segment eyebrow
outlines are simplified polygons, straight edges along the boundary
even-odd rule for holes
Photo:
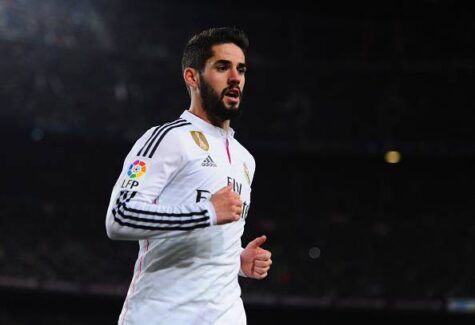
[[[222,64],[227,65],[231,65],[231,61],[222,59],[221,60],[217,60],[213,65]],[[238,63],[237,67],[240,68],[247,68],[247,65],[244,63]]]

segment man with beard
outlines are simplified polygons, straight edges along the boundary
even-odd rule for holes
[[[111,239],[139,241],[139,251],[132,280],[119,320],[119,324],[247,324],[237,275],[258,279],[265,278],[272,262],[270,252],[260,247],[266,240],[266,236],[258,237],[242,248],[241,239],[250,204],[252,182],[255,169],[255,159],[235,138],[229,122],[240,114],[246,72],[245,53],[249,44],[246,35],[238,29],[225,27],[206,30],[192,37],[185,47],[182,60],[183,77],[191,100],[189,109],[184,111],[177,120],[149,129],[135,144],[125,160],[123,169],[113,189],[106,219],[107,234]]]

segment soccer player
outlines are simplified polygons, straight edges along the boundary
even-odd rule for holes
[[[192,37],[185,46],[182,61],[182,74],[191,99],[189,109],[184,111],[177,120],[151,128],[137,141],[126,158],[120,175],[113,189],[106,219],[107,234],[113,240],[139,240],[139,251],[132,280],[119,319],[119,325],[177,324],[246,324],[246,317],[237,275],[258,279],[266,278],[271,264],[271,253],[260,246],[267,240],[265,235],[255,239],[242,248],[241,239],[250,204],[252,182],[255,170],[255,159],[235,138],[229,122],[240,114],[242,95],[245,83],[246,65],[245,55],[248,45],[248,39],[244,32],[234,28],[223,27],[206,30]]]

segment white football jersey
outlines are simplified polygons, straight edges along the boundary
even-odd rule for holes
[[[135,264],[134,273],[119,320],[119,324],[133,325],[160,324],[246,324],[246,319],[238,279],[240,268],[241,239],[250,203],[252,181],[255,169],[254,157],[236,140],[232,128],[227,132],[204,121],[186,110],[178,120],[149,129],[135,144],[125,160],[122,171],[113,189],[106,219],[106,227],[109,237],[114,239],[139,241],[139,254]],[[217,226],[214,208],[209,200],[212,194],[229,184],[233,185],[233,190],[239,194],[243,204],[243,212],[239,221]]]

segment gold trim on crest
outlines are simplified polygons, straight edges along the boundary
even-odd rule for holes
[[[191,134],[193,139],[198,146],[202,149],[206,151],[210,150],[209,149],[209,144],[204,134],[200,131],[190,131]]]

